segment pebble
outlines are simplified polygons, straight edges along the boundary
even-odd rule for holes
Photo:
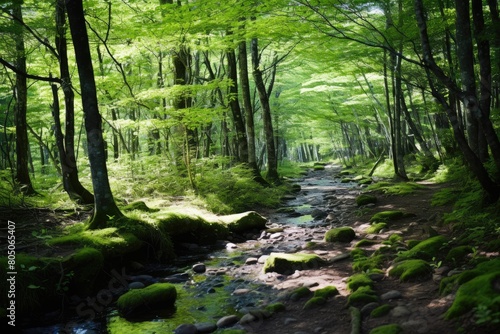
[[[381,295],[380,297],[382,301],[385,301],[393,299],[397,299],[402,298],[402,293],[399,291],[395,290],[391,290]]]
[[[204,273],[206,271],[206,267],[205,264],[201,263],[198,263],[192,266],[192,270],[196,273]]]
[[[237,323],[240,319],[235,315],[228,315],[230,316],[225,316],[221,318],[217,321],[217,327],[220,328],[230,327]]]
[[[174,331],[175,334],[197,334],[198,332],[198,330],[196,326],[192,324],[182,324],[178,326]]]
[[[247,258],[245,262],[246,265],[250,265],[257,264],[259,259],[254,257],[249,257],[251,258]]]
[[[247,324],[255,321],[257,318],[253,315],[249,313],[243,315],[241,319],[240,318],[239,323],[243,325],[243,324]]]

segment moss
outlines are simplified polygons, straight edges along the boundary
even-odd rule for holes
[[[357,274],[353,275],[347,279],[347,288],[352,292],[356,291],[361,287],[373,287],[374,282],[373,281],[368,275],[364,273],[359,273],[361,274]]]
[[[338,289],[334,286],[327,286],[323,288],[315,291],[314,292],[314,297],[321,297],[325,299],[328,299],[334,296],[339,294]]]
[[[398,210],[394,210],[396,211],[383,211],[375,214],[370,218],[370,222],[375,223],[385,222],[385,223],[403,218],[408,215],[403,212]]]
[[[174,306],[177,296],[177,292],[174,285],[166,283],[156,283],[142,289],[136,289],[130,290],[119,298],[116,303],[119,314],[123,317],[128,318],[132,318],[145,312],[153,310],[164,309],[170,308]]]
[[[340,227],[338,228],[333,228],[326,232],[325,237],[325,241],[328,242],[351,242],[355,237],[356,236],[354,230],[350,227]]]
[[[500,279],[500,271],[479,276],[461,285],[456,294],[455,300],[452,305],[445,314],[445,319],[450,319],[455,318],[468,312],[474,308],[480,305],[484,307],[489,307],[500,300],[500,292],[495,288]]]
[[[357,206],[364,206],[364,205],[377,203],[377,197],[374,196],[369,194],[362,194],[358,196],[355,201],[356,201]]]
[[[372,302],[378,302],[378,297],[371,287],[369,286],[362,286],[348,296],[348,305],[353,306],[362,306]]]
[[[225,224],[231,232],[236,233],[243,233],[254,230],[261,230],[266,228],[267,219],[256,212],[250,210],[249,212],[219,217],[219,220]]]
[[[382,230],[387,227],[387,223],[383,222],[379,222],[381,223],[375,223],[368,227],[365,231],[365,233],[370,234],[377,234]]]
[[[367,257],[359,257],[354,260],[352,264],[352,267],[354,271],[361,272],[359,271],[368,272],[373,272],[378,270],[382,267],[385,260],[385,256],[384,255],[380,255],[372,254],[371,256]]]
[[[388,325],[383,325],[375,328],[370,331],[369,334],[396,334],[403,333],[403,329],[400,325],[396,324],[386,324]]]
[[[426,261],[418,259],[413,259],[407,260],[394,264],[396,265],[389,271],[389,276],[398,277],[402,281],[409,281],[428,277],[432,271],[430,265]]]
[[[286,310],[286,308],[284,304],[280,302],[275,303],[271,304],[270,304],[265,307],[265,310],[271,313],[271,314],[279,312],[282,312]]]
[[[435,236],[422,241],[409,250],[401,253],[397,258],[396,261],[399,261],[407,259],[417,259],[430,260],[433,258],[437,258],[443,251],[443,249],[446,245],[448,240],[443,236]]]
[[[443,278],[440,283],[440,294],[446,294],[450,293],[463,284],[479,276],[486,274],[500,271],[500,259],[495,259],[485,262],[481,263],[474,268],[452,276]]]
[[[289,298],[294,301],[298,300],[311,295],[312,293],[310,289],[306,287],[299,287],[291,292]]]
[[[128,211],[132,211],[136,210],[144,212],[157,212],[160,210],[158,209],[153,209],[148,207],[145,202],[141,201],[137,201],[129,204],[122,208],[122,210],[126,212]]]
[[[304,311],[305,310],[316,308],[326,304],[327,302],[327,300],[325,298],[321,297],[313,297],[307,301],[303,307]]]
[[[316,254],[296,253],[292,254],[278,253],[271,253],[271,255],[267,258],[263,268],[264,273],[271,272],[275,272],[283,274],[288,274],[292,273],[296,270],[300,270],[318,268],[326,262]]]
[[[411,240],[407,240],[406,243],[408,249],[412,249],[413,248],[418,244],[422,241],[421,240],[417,240],[413,239]]]
[[[157,226],[163,233],[169,235],[174,243],[179,243],[186,242],[202,244],[213,244],[218,240],[226,238],[229,233],[229,229],[224,224],[216,222],[209,222],[198,216],[184,215],[176,213],[169,213],[160,215],[158,218]]]
[[[325,168],[325,166],[321,165],[314,165],[313,168],[315,171],[322,170],[326,169]]]
[[[445,260],[449,262],[459,263],[464,262],[465,258],[466,259],[467,255],[473,253],[474,250],[473,247],[466,245],[462,246],[455,247],[451,249],[450,250],[446,256]]]
[[[376,318],[381,317],[389,313],[392,308],[394,308],[390,305],[388,304],[384,304],[374,309],[370,314],[371,317]]]
[[[62,262],[62,267],[67,278],[71,277],[71,281],[67,281],[69,284],[62,284],[61,288],[64,290],[66,288],[83,296],[90,294],[94,288],[94,284],[96,279],[101,272],[104,262],[104,258],[100,251],[93,248],[87,247],[78,250]]]
[[[370,190],[380,190],[387,194],[394,195],[404,195],[411,194],[420,189],[426,188],[425,186],[412,182],[401,182],[397,183],[383,182],[378,182],[367,188]]]
[[[374,240],[363,239],[356,243],[355,247],[367,247],[373,245],[378,244],[378,242]]]

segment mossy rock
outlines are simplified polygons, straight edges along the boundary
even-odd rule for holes
[[[379,300],[378,296],[376,294],[370,286],[362,286],[348,296],[348,300],[347,303],[349,306],[353,306],[360,307],[373,302],[378,302]]]
[[[325,287],[314,291],[314,297],[320,297],[326,299],[328,299],[339,294],[339,293],[338,289],[334,286],[327,286]]]
[[[342,178],[341,181],[341,183],[348,183],[353,182],[353,179],[351,178]]]
[[[352,264],[353,270],[357,272],[369,272],[380,271],[383,266],[386,256],[379,254],[373,254],[368,257],[359,257],[354,260]]]
[[[307,301],[303,307],[304,310],[312,309],[317,308],[326,304],[327,302],[327,300],[325,298],[321,297],[313,297]]]
[[[314,165],[313,168],[315,171],[324,170],[325,168],[325,166],[321,165]]]
[[[375,240],[363,239],[358,242],[357,242],[355,246],[356,248],[363,247],[368,247],[379,243],[379,242]]]
[[[309,296],[312,295],[312,291],[309,288],[305,287],[299,287],[291,292],[289,296],[290,300],[295,301]]]
[[[272,314],[279,312],[282,312],[286,310],[286,305],[280,302],[278,302],[276,303],[270,304],[265,307],[265,310],[271,313]]]
[[[346,280],[347,284],[347,288],[352,292],[356,292],[359,288],[364,287],[373,287],[374,283],[372,279],[366,274],[364,273],[359,273],[361,274],[356,274],[351,276]]]
[[[136,289],[130,290],[118,298],[116,305],[119,313],[122,317],[129,319],[134,318],[146,312],[154,310],[162,310],[171,308],[174,306],[177,296],[177,292],[174,285],[167,283],[156,283],[142,289]]]
[[[355,231],[350,227],[341,227],[337,228],[333,228],[326,232],[325,237],[325,241],[328,242],[341,242],[345,243],[350,242],[356,237]]]
[[[365,233],[370,234],[377,234],[382,230],[387,227],[387,223],[383,222],[379,222],[381,223],[374,223],[369,226],[365,231]]]
[[[396,220],[401,219],[408,216],[408,214],[398,210],[394,210],[392,211],[385,211],[379,212],[375,214],[370,218],[370,222],[375,223],[395,221]]]
[[[252,211],[242,213],[224,216],[219,217],[219,220],[223,222],[228,227],[231,232],[240,234],[254,230],[262,230],[266,228],[267,219],[261,215],[256,212]]]
[[[395,264],[393,268],[389,272],[389,276],[398,277],[402,281],[409,281],[426,278],[432,273],[431,267],[426,261],[418,259],[413,259],[409,260],[406,260]]]
[[[369,334],[396,334],[403,333],[404,331],[402,327],[400,325],[396,324],[386,324],[388,325],[383,325],[375,328],[370,331]]]
[[[407,251],[403,252],[397,257],[396,261],[399,261],[407,259],[416,259],[431,260],[438,257],[442,252],[448,241],[444,236],[439,236],[439,235],[427,239],[420,242],[416,245]]]
[[[362,180],[358,181],[358,184],[363,185],[368,185],[373,183],[373,180],[370,178],[363,178]]]
[[[446,277],[441,280],[440,285],[440,294],[446,294],[450,293],[463,284],[479,276],[500,271],[500,259],[494,259],[478,264],[475,269],[468,270],[450,277]]]
[[[468,245],[464,245],[462,246],[455,247],[451,249],[450,250],[446,256],[445,260],[449,262],[460,263],[464,262],[466,259],[468,254],[470,254],[474,252],[474,248]]]
[[[229,234],[229,229],[223,224],[219,222],[210,222],[198,216],[193,216],[174,213],[170,212],[157,217],[157,223],[158,229],[170,237],[174,243],[181,243],[185,242],[202,244],[212,244],[219,240],[226,238]]]
[[[271,253],[269,257],[267,258],[263,268],[264,273],[271,272],[276,272],[282,274],[290,274],[297,270],[301,270],[318,268],[326,263],[325,261],[315,254],[299,253],[290,254],[284,253]]]
[[[421,240],[411,239],[412,240],[407,240],[406,243],[408,249],[412,249],[413,248],[421,242]]]
[[[374,309],[370,314],[371,317],[376,318],[381,317],[388,314],[393,307],[391,305],[387,304],[383,304]]]
[[[377,197],[373,195],[367,194],[362,194],[358,196],[355,201],[356,201],[357,206],[363,206],[369,204],[373,204],[377,203]]]
[[[445,319],[451,319],[462,315],[479,306],[488,308],[493,306],[498,307],[500,306],[500,290],[498,286],[500,282],[500,271],[478,276],[460,286],[456,294],[455,299],[452,305],[445,314]]]
[[[161,210],[157,209],[149,208],[145,202],[141,201],[137,201],[129,204],[124,207],[122,207],[122,210],[126,212],[135,210],[145,212],[157,212]]]

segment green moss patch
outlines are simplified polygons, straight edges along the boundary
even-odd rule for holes
[[[400,325],[396,324],[386,324],[388,325],[383,325],[375,328],[370,331],[369,334],[395,334],[404,333],[403,329]]]
[[[427,239],[422,241],[409,250],[402,253],[398,256],[397,261],[408,259],[417,259],[430,260],[439,256],[443,251],[443,249],[446,245],[448,240],[443,236],[438,235]]]
[[[276,303],[270,304],[265,307],[265,310],[270,313],[273,314],[273,313],[282,312],[286,310],[285,304],[281,303],[282,302],[278,302]]]
[[[383,222],[379,222],[381,223],[374,223],[368,227],[365,231],[365,233],[370,234],[377,234],[382,230],[387,227],[387,223]]]
[[[414,193],[420,189],[424,189],[425,186],[412,182],[401,182],[397,183],[385,182],[378,182],[368,187],[369,190],[380,190],[387,194],[394,195],[406,195]]]
[[[104,264],[104,258],[100,251],[93,248],[87,247],[75,251],[75,253],[62,261],[62,269],[63,267],[66,275],[59,284],[59,288],[66,292],[72,291],[84,296],[89,294],[93,291],[96,278],[100,274]]]
[[[367,194],[362,194],[358,196],[355,201],[356,201],[357,206],[363,206],[369,204],[373,204],[377,203],[377,197],[373,195]]]
[[[395,264],[395,265],[389,272],[389,276],[398,277],[402,281],[408,281],[426,278],[431,274],[432,270],[430,266],[426,261],[418,259],[412,259],[410,260],[406,260]]]
[[[374,283],[372,279],[366,274],[362,273],[358,274],[353,275],[347,279],[347,288],[352,292],[356,291],[361,287],[373,287]]]
[[[482,275],[496,272],[500,272],[500,259],[494,259],[478,264],[475,269],[468,270],[458,274],[448,277],[443,278],[440,284],[440,294],[446,294],[450,293],[456,289],[461,285],[477,277]]]
[[[500,281],[500,271],[497,272],[481,275],[461,285],[456,294],[455,300],[452,305],[445,314],[445,319],[450,319],[455,318],[468,312],[474,308],[480,305],[487,308],[496,305],[497,308],[500,304],[500,291],[496,287]]]
[[[320,307],[321,306],[326,304],[327,302],[327,300],[325,298],[321,297],[313,297],[307,301],[303,307],[304,310],[306,310]]]
[[[408,216],[409,215],[403,212],[404,211],[395,210],[393,211],[383,211],[375,214],[370,218],[370,222],[375,223],[385,222],[385,223],[396,220],[401,219]]]
[[[348,296],[348,305],[351,306],[361,307],[362,306],[372,302],[378,302],[379,298],[370,286],[362,286]]]
[[[291,292],[289,298],[293,301],[294,301],[310,296],[312,293],[310,289],[306,287],[299,287]]]
[[[339,293],[338,289],[334,286],[327,286],[325,287],[314,291],[314,297],[320,297],[326,299],[328,299],[334,296],[339,294]]]
[[[124,207],[122,207],[122,210],[126,212],[136,210],[144,212],[157,212],[161,210],[157,209],[149,208],[145,202],[141,201],[137,201],[129,204]]]
[[[350,227],[340,227],[338,228],[333,228],[326,232],[325,237],[325,241],[328,242],[343,242],[345,243],[350,242],[354,239],[356,235],[354,230]]]
[[[160,231],[170,236],[174,243],[180,243],[185,242],[203,244],[213,244],[218,240],[223,239],[229,235],[229,229],[224,224],[216,222],[209,222],[198,216],[183,215],[176,213],[164,213],[158,217],[157,225]]]
[[[242,213],[224,216],[219,217],[219,220],[224,223],[228,227],[231,232],[238,233],[243,233],[254,230],[261,230],[266,228],[267,219],[256,212],[252,211]]]
[[[461,246],[455,247],[451,249],[450,250],[446,256],[445,260],[449,262],[457,263],[461,263],[465,261],[467,257],[467,255],[473,253],[474,251],[473,247],[472,247],[468,245],[463,245],[465,246]]]
[[[121,316],[128,319],[133,318],[148,311],[172,308],[174,306],[177,296],[177,292],[174,285],[166,283],[156,283],[142,289],[133,289],[122,295],[117,301],[117,310]]]
[[[368,247],[379,243],[375,240],[363,239],[356,243],[355,247]]]
[[[271,272],[275,272],[283,274],[288,274],[292,273],[296,270],[301,270],[317,268],[325,264],[325,261],[315,254],[299,253],[290,254],[284,253],[271,253],[271,255],[267,258],[263,268],[264,273]]]
[[[388,314],[393,307],[391,305],[387,304],[384,304],[374,309],[370,314],[371,317],[376,318],[381,317]]]

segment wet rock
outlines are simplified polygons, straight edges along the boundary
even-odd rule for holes
[[[318,209],[313,209],[311,213],[311,215],[314,219],[318,220],[327,217],[327,213],[325,211]]]
[[[204,273],[206,271],[206,267],[205,264],[201,263],[198,263],[192,266],[192,270],[196,273]]]
[[[141,282],[130,282],[132,283],[128,284],[128,288],[131,289],[141,289],[145,287],[145,285]]]
[[[238,316],[234,315],[228,315],[230,316],[225,316],[221,318],[217,321],[217,327],[219,328],[223,328],[230,327],[234,325],[240,320]]]
[[[232,250],[238,248],[238,246],[236,244],[232,243],[227,243],[225,247],[228,250]]]
[[[246,265],[250,265],[257,264],[258,262],[258,258],[252,257],[248,258],[247,258],[245,262]]]
[[[397,299],[402,298],[402,293],[399,291],[395,290],[391,290],[381,295],[381,300],[384,301],[390,300],[393,299]]]
[[[183,283],[189,280],[190,277],[188,273],[181,273],[177,274],[171,275],[160,280],[161,282],[172,283]]]
[[[202,334],[205,333],[212,333],[216,331],[217,329],[217,325],[213,323],[208,323],[199,323],[195,324],[196,327],[198,331],[198,333]]]
[[[403,306],[396,306],[390,311],[390,315],[397,318],[400,317],[410,316],[411,312],[407,307]]]
[[[367,304],[361,308],[361,314],[364,316],[368,315],[375,309],[379,306],[379,303],[375,302],[372,302]]]
[[[242,325],[251,323],[257,320],[258,320],[255,316],[249,313],[243,315],[241,319],[239,321],[240,325],[241,323]]]
[[[247,294],[252,291],[251,289],[241,288],[243,289],[238,289],[234,290],[232,294],[235,295],[240,296],[238,295],[243,295]]]
[[[198,330],[196,326],[192,324],[181,324],[174,330],[174,334],[198,334],[199,331]]]

